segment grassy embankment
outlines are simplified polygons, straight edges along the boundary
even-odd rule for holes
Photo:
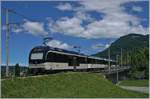
[[[144,94],[135,92],[128,91],[120,88],[109,81],[103,77],[103,75],[93,73],[89,73],[70,72],[66,73],[62,73],[54,74],[46,76],[40,77],[29,77],[22,79],[24,78],[15,78],[13,82],[10,78],[10,80],[3,80],[1,84],[2,88],[1,91],[3,92],[1,93],[2,97],[10,98],[11,97],[15,98],[18,97],[30,97],[35,98],[33,97],[40,98],[50,98],[58,97],[56,98],[71,97],[78,97],[82,98],[87,97],[92,98],[97,97],[102,98],[113,97],[117,97],[121,98],[126,97],[148,97],[148,94]]]
[[[131,86],[144,87],[149,86],[149,80],[125,80],[123,81],[122,81],[118,84],[120,85],[127,86]]]

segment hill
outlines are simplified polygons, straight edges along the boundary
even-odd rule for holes
[[[146,47],[148,48],[149,46],[149,35],[133,34],[129,34],[125,36],[123,36],[121,37],[111,44],[111,46],[109,47],[111,51],[111,58],[114,59],[115,59],[117,54],[120,55],[121,51],[120,51],[122,47],[123,51],[124,52],[138,50],[138,49]],[[95,56],[108,58],[108,48],[103,51],[98,53],[97,53],[91,56]]]
[[[66,73],[62,73],[47,75],[46,76],[34,77],[20,78],[16,78],[13,80],[9,79],[7,80],[3,80],[1,83],[1,94],[3,98],[15,98],[19,97],[34,98],[64,98],[71,98],[76,97],[84,98],[88,97],[90,98],[99,97],[104,98],[113,97],[117,98],[126,97],[149,97],[147,96],[149,95],[140,93],[128,91],[120,88],[109,81],[103,77],[104,76],[96,73],[87,73],[81,72],[83,73],[75,72],[70,72]]]

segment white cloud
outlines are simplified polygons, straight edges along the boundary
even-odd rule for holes
[[[69,3],[63,3],[59,4],[56,8],[63,11],[68,10],[72,10],[72,5]]]
[[[37,36],[44,36],[48,35],[48,31],[47,33],[44,28],[44,23],[40,22],[34,22],[26,20],[25,21],[22,25],[18,26],[19,25],[12,25],[10,29],[11,29],[11,32],[18,33],[26,33],[31,34]]]
[[[105,48],[107,48],[111,45],[109,44],[107,44],[106,43]]]
[[[111,45],[109,44],[103,44],[97,43],[99,44],[95,44],[90,47],[93,49],[105,49],[109,47]]]
[[[94,21],[95,19],[91,17],[91,15],[85,12],[81,11],[78,11],[76,12],[74,17],[75,17],[81,20],[81,21],[85,21],[90,22]]]
[[[12,32],[19,33],[23,31],[23,29],[21,28],[12,28]]]
[[[17,33],[23,32],[24,31],[23,28],[18,25],[14,25],[10,26],[12,28],[10,28],[12,32]]]
[[[69,44],[62,42],[58,40],[52,40],[48,42],[47,41],[47,45],[53,47],[59,48],[66,49],[72,48]]]
[[[24,31],[22,27],[18,25],[12,24],[14,25],[9,25],[9,31],[13,32],[14,33],[19,33]],[[6,26],[4,24],[2,27],[3,32],[4,31],[6,31]]]
[[[100,0],[85,0],[87,1],[83,1],[79,2],[81,6],[77,7],[75,7],[71,10],[76,11],[75,15],[71,18],[66,17],[56,21],[50,26],[49,24],[49,29],[53,32],[55,32],[62,33],[66,35],[70,35],[78,37],[89,38],[87,39],[96,38],[117,38],[124,35],[131,33],[138,33],[143,34],[148,33],[148,29],[143,27],[140,23],[141,19],[140,19],[135,16],[131,15],[124,11],[124,9],[122,5],[125,3],[127,3],[131,0],[115,0],[117,1],[111,0],[109,2],[105,0],[98,1]],[[93,19],[88,13],[90,11],[95,11],[99,13],[104,13],[104,15],[102,19],[100,20]],[[87,21],[90,20],[89,23],[83,26],[83,21]]]
[[[53,32],[59,32],[67,35],[71,35],[75,36],[82,35],[82,33],[84,30],[84,28],[79,25],[83,22],[81,20],[75,17],[72,18],[64,17],[62,18],[59,20],[58,20],[53,24],[49,23],[49,29]]]
[[[75,12],[73,16],[74,17],[62,17],[59,19],[55,21],[51,18],[48,18],[48,28],[51,32],[52,33],[56,32],[57,33],[61,33],[65,35],[68,35],[77,37],[81,37],[89,39],[94,38],[92,39],[99,38],[117,38],[121,36],[126,35],[130,33],[136,33],[143,34],[148,33],[148,28],[144,28],[141,24],[141,19],[126,12],[124,10],[123,4],[130,2],[130,0],[119,0],[113,1],[115,0],[110,0],[109,2],[105,0],[88,0],[84,1],[76,1],[81,5],[76,7],[69,3],[61,3],[55,8],[57,8],[62,11],[71,10]],[[24,32],[34,35],[40,35],[44,36],[49,34],[48,33],[45,29],[44,27],[45,23],[39,22],[34,22],[28,21],[26,20],[25,22],[20,28],[16,27],[12,31],[18,33],[23,31]],[[104,14],[102,19],[97,19],[93,18],[89,11],[95,11],[100,14],[102,13]],[[138,11],[143,10],[138,7],[133,6],[133,10],[138,9]]]
[[[138,12],[142,12],[143,11],[142,7],[137,6],[133,6],[132,9],[134,11]]]
[[[26,32],[27,32],[33,35],[44,35],[42,36],[47,35],[48,35],[48,31],[47,33],[44,29],[44,24],[40,22],[36,22],[26,21],[22,26]]]
[[[91,48],[93,49],[97,49],[104,48],[106,46],[103,44],[94,44],[94,46],[93,44]]]

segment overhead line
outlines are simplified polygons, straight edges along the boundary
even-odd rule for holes
[[[24,18],[33,22],[39,22],[41,21],[30,19],[32,18],[29,18],[22,14],[17,12],[13,9],[9,9],[4,7],[1,8],[5,10],[7,9],[8,11],[13,13]]]

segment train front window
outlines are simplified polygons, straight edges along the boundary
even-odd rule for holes
[[[43,59],[43,53],[32,53],[31,55],[31,59],[35,60],[39,59]]]

